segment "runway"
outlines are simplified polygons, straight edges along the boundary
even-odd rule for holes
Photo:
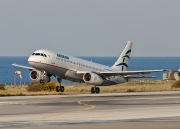
[[[167,129],[179,129],[180,123],[180,91],[175,91],[173,92],[137,93],[129,93],[95,94],[73,95],[64,95],[42,96],[31,96],[9,97],[0,97],[0,128],[14,128],[12,129],[21,128],[29,129],[42,128],[44,129],[49,128],[66,128],[64,129],[73,128],[84,128],[88,129],[93,128],[93,129],[110,128],[133,128],[162,129],[160,128]]]

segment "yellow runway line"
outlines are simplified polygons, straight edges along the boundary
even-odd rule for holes
[[[86,106],[87,106],[89,107],[82,109],[85,111],[86,110],[90,110],[96,107],[97,106],[91,105],[89,105],[84,103],[80,101],[78,101],[78,104]]]
[[[88,105],[89,104],[83,103],[82,101],[79,100],[77,103],[80,105],[83,105],[86,106],[86,108],[80,109],[79,110],[66,111],[66,112],[62,112],[62,113],[56,113],[57,114],[47,115],[47,116],[42,117],[41,119],[49,119],[49,118],[56,117],[56,116],[62,115],[62,114],[69,114],[69,113],[82,112],[83,111],[91,110],[94,109],[96,106],[93,105]],[[37,118],[34,118],[33,120],[37,120]],[[32,120],[32,119],[31,120]]]

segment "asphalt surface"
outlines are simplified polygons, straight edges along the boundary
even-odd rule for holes
[[[0,128],[10,128],[17,129],[15,128],[36,129],[34,128],[45,129],[52,128],[56,129],[60,128],[65,129],[73,128],[74,129],[85,129],[83,128],[90,129],[104,129],[108,128],[139,129],[141,128],[146,129],[180,129],[180,92],[156,92],[154,93],[125,93],[103,94],[95,94],[73,95],[64,95],[42,96],[31,96],[9,97],[0,97]]]

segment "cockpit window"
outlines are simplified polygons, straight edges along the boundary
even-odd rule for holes
[[[40,56],[47,57],[46,54],[42,53],[34,53],[31,55]]]
[[[39,56],[40,56],[40,53],[37,53],[34,55]]]

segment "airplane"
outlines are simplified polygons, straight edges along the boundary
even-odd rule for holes
[[[19,65],[14,63],[13,66],[23,68],[30,70],[30,75],[29,75],[31,80],[34,81],[42,83],[49,82],[51,77],[51,76],[55,76],[59,85],[60,86],[56,86],[56,91],[59,92],[64,92],[64,86],[61,85],[62,79],[69,80],[75,82],[85,83],[89,84],[94,85],[91,89],[91,93],[100,93],[100,88],[96,86],[107,86],[114,85],[127,82],[128,81],[133,78],[154,78],[154,76],[146,76],[143,74],[148,74],[154,72],[161,72],[166,71],[165,69],[159,70],[149,70],[131,71],[127,71],[128,66],[133,42],[129,41],[127,41],[127,43],[125,47],[117,60],[112,67],[107,66],[90,61],[85,60],[75,57],[60,53],[58,53],[48,50],[38,50],[34,52],[33,53],[28,59],[28,62],[31,67]]]

